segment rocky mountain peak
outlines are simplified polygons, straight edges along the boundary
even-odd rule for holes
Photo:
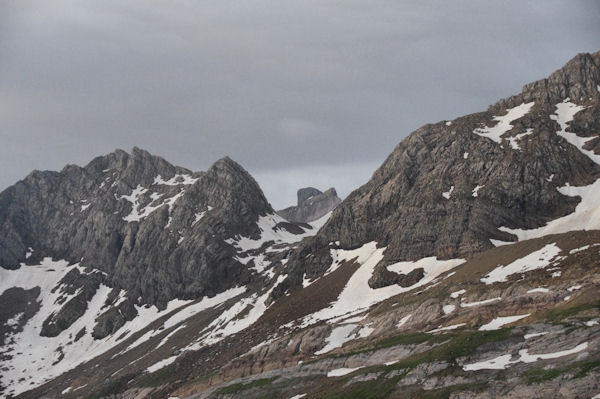
[[[213,174],[222,178],[224,182],[241,181],[251,184],[253,190],[257,188],[260,189],[254,178],[239,164],[227,156],[226,156],[216,161],[207,171],[206,174]]]
[[[593,53],[579,53],[562,67],[551,74],[546,78],[524,85],[520,94],[499,101],[496,105],[490,108],[499,109],[503,107],[512,107],[522,103],[535,102],[539,104],[553,104],[568,98],[579,103],[590,100],[589,98],[596,98],[600,96],[600,51]]]
[[[386,248],[384,257],[372,282],[377,286],[387,285],[383,266],[400,261],[412,261],[432,256],[442,259],[467,257],[499,244],[517,240],[511,229],[535,229],[544,226],[550,221],[572,213],[582,200],[579,196],[568,194],[567,186],[590,186],[600,175],[600,154],[594,152],[598,145],[600,94],[598,87],[600,69],[596,63],[600,55],[596,53],[579,55],[549,77],[525,86],[525,90],[518,95],[500,101],[484,112],[421,127],[400,143],[366,184],[353,192],[334,211],[326,225],[293,256],[289,266],[300,270],[295,276],[297,284],[304,272],[309,277],[323,272],[331,263],[329,256],[319,258],[308,254],[323,253],[335,241],[344,249],[351,249],[373,241]]]
[[[334,188],[330,188],[324,192],[312,187],[298,189],[297,196],[297,205],[290,207],[278,211],[278,214],[288,220],[294,222],[306,223],[314,221],[324,216],[336,207],[341,201]]]
[[[69,165],[60,172],[35,172],[0,194],[0,220],[5,227],[0,234],[0,267],[17,268],[24,262],[50,257],[62,259],[108,273],[104,283],[126,290],[132,300],[162,305],[176,297],[194,297],[215,292],[237,284],[244,279],[242,271],[245,267],[233,259],[222,261],[223,257],[231,256],[233,249],[224,241],[234,236],[257,236],[260,232],[256,224],[260,216],[274,213],[256,181],[238,164],[227,157],[218,161],[206,172],[194,172],[171,164],[163,159],[135,146],[130,153],[120,150],[96,158],[84,167]],[[199,281],[194,276],[203,275]]]
[[[207,171],[202,179],[200,189],[209,193],[221,202],[235,207],[241,215],[245,215],[249,213],[254,213],[258,215],[270,214],[274,212],[257,182],[241,165],[226,156],[216,161]]]
[[[311,198],[312,197],[322,194],[323,193],[319,190],[315,188],[311,187],[305,187],[307,188],[302,188],[297,191],[297,204],[298,206],[302,206],[306,204],[307,200]]]
[[[106,155],[97,157],[84,167],[85,171],[96,176],[103,175],[109,173],[118,175],[118,180],[129,187],[134,188],[139,184],[144,185],[150,185],[158,175],[167,180],[176,175],[194,175],[193,172],[185,168],[173,165],[161,157],[152,154],[145,150],[138,147],[133,147],[129,153],[124,150],[118,149]]]

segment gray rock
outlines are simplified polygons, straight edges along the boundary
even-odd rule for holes
[[[171,165],[163,159],[136,148],[129,154],[121,150],[96,158],[84,167],[69,165],[60,172],[36,171],[0,194],[0,265],[5,268],[17,268],[26,263],[33,264],[45,257],[64,259],[99,272],[83,276],[73,269],[61,284],[66,293],[74,293],[77,288],[85,287],[81,293],[64,304],[61,311],[45,320],[42,336],[56,336],[83,314],[100,283],[125,291],[128,301],[113,310],[108,309],[100,318],[93,332],[98,339],[114,331],[133,315],[132,304],[154,304],[162,309],[173,298],[192,299],[214,295],[229,288],[250,283],[252,276],[248,267],[235,259],[236,250],[226,240],[238,236],[258,237],[260,232],[256,224],[259,216],[274,213],[255,180],[238,164],[226,157],[216,162],[208,171],[194,173],[186,169]],[[33,248],[33,255],[26,257],[28,248]],[[99,280],[100,270],[107,275]]]
[[[279,215],[292,222],[308,223],[317,220],[335,208],[341,201],[333,187],[324,192],[312,187],[298,189],[297,195],[298,199],[297,206],[290,207],[277,211]]]

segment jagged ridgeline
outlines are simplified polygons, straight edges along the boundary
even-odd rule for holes
[[[320,233],[302,245],[290,261],[290,286],[301,284],[303,273],[312,278],[322,274],[331,264],[332,260],[327,249],[333,241],[341,248],[356,248],[368,242],[375,241],[386,250],[373,281],[380,285],[395,281],[382,266],[405,260],[411,261],[430,256],[446,259],[466,257],[501,244],[528,238],[580,228],[585,225],[555,225],[554,229],[539,230],[535,233],[518,235],[513,229],[535,229],[544,226],[550,221],[573,213],[582,200],[579,194],[559,187],[592,185],[600,176],[600,119],[599,115],[600,53],[580,54],[548,78],[525,85],[520,94],[499,101],[486,111],[421,127],[400,143],[376,171],[370,181],[355,191],[337,208]],[[595,218],[587,228],[600,228],[600,222]],[[583,200],[595,202],[594,193],[590,192]]]
[[[595,397],[600,389],[600,54],[580,54],[547,78],[525,85],[520,94],[501,100],[483,112],[423,126],[401,141],[368,182],[341,202],[334,190],[300,189],[297,205],[275,213],[254,179],[229,157],[221,159],[205,172],[192,172],[136,148],[96,158],[85,167],[67,166],[60,172],[34,172],[0,194],[0,394],[7,397],[216,398],[385,398]]]
[[[128,296],[143,303],[157,304],[161,309],[172,298],[192,298],[215,294],[234,285],[247,283],[247,268],[232,259],[235,250],[223,240],[238,235],[258,237],[261,232],[256,224],[260,216],[274,213],[255,180],[241,167],[229,158],[220,159],[208,171],[194,173],[184,168],[173,166],[163,159],[135,147],[130,154],[120,150],[97,158],[84,167],[69,165],[60,172],[35,172],[0,194],[0,219],[3,228],[0,232],[0,265],[10,269],[18,268],[21,263],[34,264],[47,257],[61,259],[105,273],[110,284],[128,291]]]

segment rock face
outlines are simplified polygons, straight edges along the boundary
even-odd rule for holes
[[[260,231],[256,223],[260,216],[274,213],[255,180],[240,166],[229,158],[220,159],[208,171],[195,173],[174,165],[135,147],[130,154],[120,150],[93,160],[85,167],[67,166],[60,172],[34,172],[0,194],[0,265],[8,270],[26,266],[47,257],[78,263],[92,272],[74,269],[62,279],[64,296],[75,295],[44,322],[41,335],[51,337],[57,335],[85,313],[88,301],[93,297],[101,283],[113,288],[114,296],[121,290],[126,291],[126,300],[102,315],[93,331],[95,337],[101,338],[113,332],[137,314],[132,304],[154,304],[161,308],[174,298],[190,299],[214,295],[229,288],[247,283],[252,278],[248,267],[235,259],[236,250],[227,240],[237,236],[258,237]]]
[[[324,192],[312,187],[300,188],[297,193],[297,205],[293,206],[277,211],[279,215],[292,222],[308,223],[316,220],[322,217],[334,209],[341,201],[334,188],[330,188]]]
[[[320,232],[292,256],[289,286],[300,284],[303,274],[310,278],[321,275],[332,263],[327,250],[332,242],[339,242],[339,247],[346,249],[356,248],[367,242],[376,241],[380,247],[386,247],[385,256],[378,269],[393,262],[436,256],[443,259],[465,257],[492,247],[492,240],[511,242],[517,237],[499,227],[530,229],[543,226],[549,221],[573,212],[580,199],[560,192],[557,187],[590,185],[600,176],[600,165],[591,158],[600,145],[600,52],[592,54],[580,54],[547,78],[524,86],[521,94],[499,101],[486,111],[421,127],[399,144],[366,184],[353,192],[338,206]],[[580,150],[567,139],[570,134],[572,140],[588,140]],[[379,287],[385,280],[395,281],[382,275],[373,279]]]

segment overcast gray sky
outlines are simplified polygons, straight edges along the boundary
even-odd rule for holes
[[[179,165],[203,171],[224,154],[239,162],[255,176],[276,209],[294,203],[296,188],[311,185],[324,189],[334,185],[343,196],[366,181],[401,139],[423,124],[480,111],[498,99],[518,92],[524,83],[547,76],[579,52],[600,51],[600,3],[596,0],[491,1],[307,0],[117,0],[58,0],[52,1],[0,0],[0,190],[36,169],[60,169],[67,163],[85,164],[95,156],[136,145]]]

